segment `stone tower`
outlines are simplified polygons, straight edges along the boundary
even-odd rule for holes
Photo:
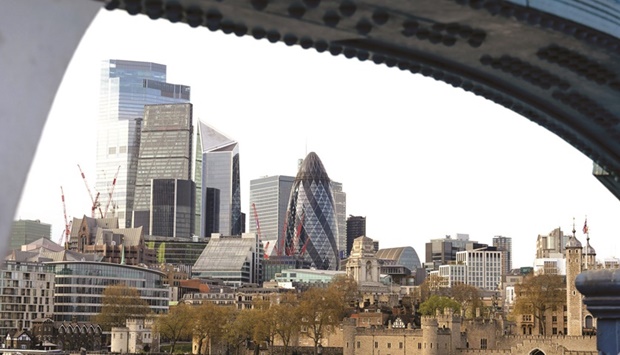
[[[572,336],[582,336],[582,321],[583,317],[582,296],[575,286],[575,278],[582,271],[583,265],[583,260],[582,256],[583,250],[582,245],[577,239],[575,235],[575,229],[573,225],[573,234],[570,236],[565,248],[566,272],[567,312],[567,335]]]

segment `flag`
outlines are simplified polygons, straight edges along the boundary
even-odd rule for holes
[[[588,233],[587,218],[586,219],[584,223],[583,229],[583,233],[586,234]]]

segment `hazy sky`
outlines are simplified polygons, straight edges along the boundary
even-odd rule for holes
[[[560,139],[534,123],[487,100],[435,80],[395,69],[324,53],[225,34],[141,16],[132,17],[123,11],[101,11],[84,37],[68,69],[49,116],[15,218],[36,219],[52,224],[52,239],[59,241],[64,225],[60,186],[64,187],[69,218],[90,214],[90,199],[76,164],[81,164],[91,188],[95,185],[96,122],[101,61],[109,58],[166,63],[169,83],[191,85],[194,115],[240,143],[243,212],[252,217],[249,202],[249,180],[268,175],[296,175],[297,160],[313,150],[320,157],[331,179],[342,183],[347,196],[347,213],[367,217],[367,236],[380,241],[380,247],[413,246],[423,263],[425,241],[459,233],[468,233],[471,239],[490,244],[495,234],[513,238],[513,266],[531,266],[534,257],[536,237],[558,227],[569,233],[574,217],[579,240],[586,242],[581,230],[587,214],[592,245],[600,258],[616,256],[620,221],[620,202],[591,175],[592,161]]]

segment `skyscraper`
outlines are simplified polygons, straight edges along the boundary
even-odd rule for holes
[[[28,244],[42,238],[51,239],[51,224],[43,223],[39,220],[20,220],[22,219],[12,222],[10,243],[9,244],[9,250],[15,249],[20,250],[22,245]]]
[[[184,238],[191,238],[194,232],[195,204],[195,185],[192,180],[180,179],[153,179],[152,182],[149,231],[151,235],[175,238],[179,237]]]
[[[261,238],[264,243],[269,242],[271,247],[267,248],[267,252],[273,249],[277,240],[284,232],[284,227],[286,219],[286,213],[291,191],[295,178],[290,176],[277,175],[250,180],[250,196],[249,200],[252,213],[249,231],[252,233],[257,233],[257,222],[254,220],[257,216],[260,226]],[[253,206],[256,208],[256,217],[254,215]]]
[[[143,226],[146,234],[173,237],[191,237],[194,232],[194,216],[191,217],[192,226],[184,226],[183,222],[174,229],[166,228],[160,228],[158,234],[149,227],[154,222],[152,205],[154,201],[152,191],[160,192],[157,203],[159,223],[170,220],[176,225],[178,216],[184,216],[185,206],[191,198],[191,203],[195,203],[195,188],[191,181],[192,191],[187,190],[189,182],[192,178],[193,144],[192,105],[188,103],[181,104],[169,104],[145,105],[140,141],[135,193],[133,219],[133,227]],[[157,189],[153,184],[156,179],[164,179],[173,181],[167,183],[161,182]],[[175,216],[163,216],[164,211],[174,211]],[[190,217],[183,217],[183,221],[189,221]],[[171,199],[183,196],[183,200]],[[191,212],[193,215],[195,206],[191,206]]]
[[[336,217],[336,205],[331,187],[331,182],[320,159],[315,152],[310,152],[303,161],[294,182],[289,201],[287,211],[286,234],[284,240],[279,240],[278,248],[283,247],[287,255],[300,255],[318,269],[333,270],[338,270],[339,266],[338,249],[337,243],[338,239],[338,227]]]
[[[347,256],[350,255],[353,245],[353,241],[358,237],[366,235],[366,217],[358,216],[354,216],[350,215],[346,221],[346,240],[347,246],[346,248]]]
[[[238,236],[242,234],[244,225],[241,210],[239,154],[239,146],[237,142],[227,137],[205,123],[199,122],[199,134],[202,146],[202,179],[200,189],[201,207],[212,205],[214,201],[208,201],[207,189],[219,189],[219,231],[212,226],[206,225],[209,216],[213,217],[213,213],[202,209],[201,231],[200,235],[208,237],[206,231],[210,230],[226,235]]]
[[[503,262],[502,269],[502,277],[505,277],[512,269],[512,240],[510,237],[500,236],[495,236],[492,240],[493,246],[497,248],[497,250],[502,252],[502,258]]]
[[[108,196],[114,173],[120,168],[112,198],[115,206],[114,215],[118,217],[120,227],[130,227],[134,201],[140,139],[141,121],[144,114],[144,104],[187,103],[190,99],[190,87],[166,83],[166,66],[154,63],[119,60],[105,60],[102,66],[100,86],[100,102],[97,132],[96,189],[104,196]]]
[[[343,190],[343,184],[339,182],[332,181],[332,192],[334,197],[336,216],[336,221],[338,229],[338,233],[337,246],[339,252],[338,254],[340,259],[344,259],[346,256],[346,249],[347,245],[346,234],[346,230],[347,226],[346,221],[346,194]]]

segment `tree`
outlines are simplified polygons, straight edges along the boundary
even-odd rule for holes
[[[460,304],[456,301],[448,297],[444,296],[432,295],[425,301],[420,305],[420,314],[430,316],[435,315],[438,309],[441,313],[446,308],[451,308],[457,314],[460,310]]]
[[[335,288],[328,288],[326,289],[313,287],[302,293],[299,308],[302,327],[306,329],[306,335],[314,341],[314,351],[317,355],[318,346],[322,338],[326,335],[334,331],[335,327],[340,323],[344,308],[342,301],[341,294],[337,292]]]
[[[279,336],[282,341],[284,349],[284,355],[287,355],[289,345],[294,335],[299,333],[301,325],[301,316],[299,315],[298,304],[296,294],[283,294],[280,303],[272,306],[271,311],[274,321],[274,332]]]
[[[432,295],[447,296],[449,295],[449,289],[443,286],[446,280],[445,278],[435,274],[431,274],[426,278],[420,287],[421,299],[420,301],[423,302],[429,299]]]
[[[212,342],[221,340],[223,336],[224,328],[232,311],[231,307],[227,306],[219,306],[209,302],[205,302],[199,306],[194,307],[192,321],[192,336],[198,340],[198,354],[209,354]],[[203,352],[203,345],[205,345]]]
[[[359,294],[358,285],[356,281],[351,276],[345,275],[339,275],[334,277],[332,281],[329,285],[329,288],[335,291],[339,296],[344,307],[350,307],[355,308],[359,299]]]
[[[97,314],[94,318],[94,322],[98,323],[104,330],[109,331],[113,327],[126,327],[126,319],[145,319],[151,312],[147,302],[140,297],[139,291],[135,288],[121,284],[108,286],[103,292],[101,313]]]
[[[471,318],[475,317],[476,313],[476,309],[482,309],[483,305],[479,290],[475,286],[469,285],[462,283],[458,283],[451,288],[451,295],[454,300],[461,304],[464,314],[466,318]]]
[[[542,274],[544,275],[530,275],[525,278],[521,284],[515,285],[515,290],[516,298],[514,311],[516,315],[532,315],[534,319],[538,322],[539,334],[546,335],[546,326],[543,319],[547,310],[560,307],[566,302],[565,282],[562,276],[558,275]]]
[[[170,352],[173,354],[177,341],[190,337],[192,333],[191,322],[193,311],[192,306],[182,303],[175,306],[171,307],[168,314],[161,315],[156,319],[155,326],[160,335],[170,340],[171,342],[171,348]]]

